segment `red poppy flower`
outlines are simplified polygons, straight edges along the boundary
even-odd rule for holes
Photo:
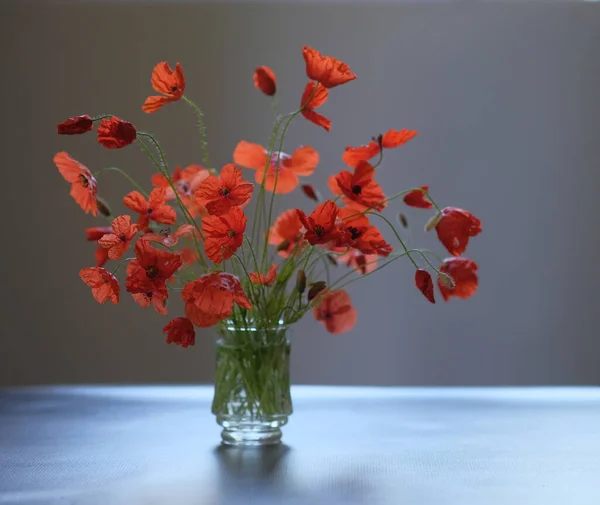
[[[383,210],[386,206],[385,195],[379,185],[374,179],[375,170],[367,161],[361,161],[356,167],[353,173],[343,169],[337,176],[331,176],[328,181],[331,191],[336,195],[343,195],[343,201],[347,204],[360,210],[366,210],[370,208],[379,211]]]
[[[330,120],[324,116],[318,113],[314,110],[324,104],[328,98],[328,90],[322,85],[317,87],[315,92],[315,82],[310,81],[306,86],[301,99],[300,107],[302,107],[301,113],[306,119],[323,128],[329,132],[332,124]]]
[[[107,300],[114,304],[119,302],[120,287],[118,281],[110,272],[103,268],[99,267],[91,267],[80,270],[80,277],[86,285],[92,288],[92,295],[97,302],[104,304]]]
[[[335,243],[335,247],[351,247],[359,251],[363,254],[375,254],[379,256],[386,257],[393,251],[393,247],[385,241],[378,228],[372,225],[366,215],[362,214],[357,214],[355,210],[351,208],[340,208],[338,226],[340,231]]]
[[[406,205],[413,207],[427,209],[434,207],[428,198],[427,199],[428,186],[421,186],[422,191],[418,190],[414,190],[406,194],[403,199]]]
[[[481,221],[467,211],[453,207],[447,207],[442,210],[442,216],[436,226],[436,230],[440,241],[453,256],[459,256],[464,253],[467,247],[470,237],[476,237],[482,230],[481,225]]]
[[[135,302],[139,304],[142,308],[146,308],[152,305],[157,313],[161,315],[165,315],[169,312],[166,307],[166,301],[168,297],[168,291],[165,284],[159,285],[155,284],[151,278],[141,276],[133,276],[128,278],[126,286],[127,291],[131,293]]]
[[[275,74],[269,67],[265,66],[260,66],[255,69],[253,77],[254,82],[254,86],[268,96],[273,96],[276,92],[276,78]]]
[[[138,191],[133,191],[126,195],[123,200],[124,205],[135,212],[140,214],[137,224],[140,229],[144,229],[148,227],[150,220],[164,224],[174,224],[176,220],[176,213],[174,209],[166,204],[167,198],[165,188],[154,188],[150,194],[148,200]]]
[[[173,184],[177,190],[179,197],[190,213],[192,217],[208,215],[206,209],[195,201],[193,195],[203,180],[207,178],[210,174],[208,170],[198,165],[190,165],[183,169],[176,167],[171,177]],[[156,174],[152,176],[152,183],[154,187],[166,189],[167,200],[175,200],[175,194],[164,174]]]
[[[478,279],[477,272],[478,266],[474,261],[461,257],[446,258],[440,268],[440,272],[447,274],[452,278],[454,287],[447,286],[448,283],[441,282],[438,278],[438,285],[445,301],[447,301],[452,297],[456,297],[466,299],[470,297],[476,292],[478,285]]]
[[[163,286],[182,265],[182,261],[179,255],[171,252],[157,249],[152,246],[151,243],[145,240],[138,240],[134,248],[136,258],[130,262],[127,268],[127,276],[126,287],[127,291],[131,293],[138,292],[144,292],[140,280],[147,278],[151,280],[155,286]]]
[[[279,154],[273,153],[267,166],[267,157],[268,151],[258,144],[241,141],[236,147],[233,155],[235,163],[244,167],[256,170],[255,178],[256,184],[261,184],[265,178],[265,189],[280,194],[286,194],[294,190],[299,184],[298,176],[307,176],[313,173],[319,161],[319,154],[311,146],[303,146],[299,148],[291,155],[282,152]]]
[[[115,116],[103,119],[97,129],[97,134],[98,142],[108,149],[116,149],[125,147],[135,141],[137,137],[136,129],[132,123],[122,120]]]
[[[231,208],[242,206],[250,200],[253,189],[253,185],[242,178],[242,170],[238,168],[232,163],[223,166],[219,177],[211,175],[201,182],[195,194],[196,201],[205,206],[209,214],[219,216],[227,213]]]
[[[87,132],[93,129],[93,121],[89,115],[82,115],[69,118],[61,123],[57,125],[57,130],[58,134],[65,135],[73,135],[82,134]]]
[[[194,281],[186,284],[182,292],[182,298],[185,303],[185,311],[188,318],[193,324],[199,327],[207,327],[231,316],[234,302],[245,309],[252,310],[252,304],[244,292],[239,279],[234,275],[223,272],[219,272],[205,275]]]
[[[98,214],[97,195],[97,184],[96,180],[92,175],[89,169],[79,162],[72,158],[65,152],[59,152],[54,157],[54,162],[64,179],[72,184],[70,194],[76,202],[86,213],[90,213],[94,216]]]
[[[301,231],[303,226],[295,209],[289,209],[281,214],[275,221],[269,232],[269,244],[277,246],[277,250],[279,255],[286,258],[293,252],[299,252],[304,249],[305,242]]]
[[[228,214],[220,216],[207,216],[202,221],[202,228],[205,240],[204,241],[205,250],[208,258],[215,263],[219,263],[232,257],[233,253],[242,245],[246,226],[247,219],[242,209],[238,207],[233,207]]]
[[[251,282],[255,284],[262,285],[270,286],[276,279],[277,274],[276,273],[278,266],[277,264],[273,264],[266,275],[260,272],[253,272],[249,273]]]
[[[186,236],[195,234],[198,235],[196,228],[189,224],[181,225],[173,234],[168,228],[160,231],[159,233],[151,233],[145,234],[141,239],[160,243],[167,247],[173,247],[178,244],[179,237]]]
[[[168,103],[180,100],[184,94],[185,86],[185,80],[180,62],[176,63],[176,68],[173,72],[167,62],[160,62],[154,68],[152,74],[151,83],[154,90],[165,96],[152,96],[148,97],[142,106],[142,110],[147,113],[154,113],[164,105]]]
[[[111,225],[112,229],[112,233],[106,234],[98,240],[98,242],[103,249],[107,249],[109,258],[115,260],[120,259],[128,248],[131,240],[134,238],[138,231],[137,225],[131,223],[131,218],[127,215],[119,216],[113,220]]]
[[[356,75],[351,71],[348,65],[332,57],[323,55],[318,51],[307,46],[303,46],[303,54],[306,64],[306,73],[309,78],[320,82],[326,88],[332,88],[350,81],[356,79]]]
[[[309,198],[316,202],[318,202],[321,200],[321,196],[319,192],[311,185],[302,185],[301,188],[302,192]]]
[[[88,241],[98,242],[104,235],[112,233],[113,231],[111,227],[94,227],[85,229],[86,236]],[[96,262],[96,266],[101,267],[108,261],[108,250],[99,245],[96,250],[95,254]]]
[[[166,343],[174,343],[184,348],[195,345],[195,331],[193,325],[189,319],[182,317],[178,317],[169,322],[163,329],[163,331],[167,336]]]
[[[307,217],[303,211],[296,209],[299,218],[306,230],[304,237],[311,245],[324,244],[337,238],[339,233],[336,227],[336,220],[338,216],[339,209],[333,201],[329,200],[317,206],[315,210]]]
[[[382,148],[386,149],[399,147],[416,136],[418,132],[413,130],[403,129],[398,131],[391,129],[386,133],[375,140],[366,145],[355,147],[348,146],[342,156],[343,161],[350,167],[355,167],[361,161],[367,161],[380,153]]]
[[[435,303],[434,288],[431,275],[427,270],[417,269],[415,275],[415,284],[429,302],[433,304]]]
[[[351,303],[351,299],[345,290],[339,290],[319,296],[318,304],[313,307],[313,313],[316,320],[321,322],[330,333],[337,334],[349,331],[355,326],[357,319],[357,313]]]

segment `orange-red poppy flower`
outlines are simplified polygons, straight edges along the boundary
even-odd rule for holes
[[[467,247],[470,237],[476,237],[482,230],[481,225],[481,221],[467,211],[453,207],[447,207],[442,210],[442,216],[436,226],[436,229],[439,239],[451,255],[455,256],[459,256],[464,253]]]
[[[170,67],[167,62],[160,62],[154,68],[152,73],[151,82],[153,89],[165,96],[152,96],[148,97],[142,106],[142,110],[147,113],[154,113],[167,103],[177,101],[181,99],[184,93],[185,87],[185,80],[182,68],[179,62],[175,64],[177,68],[173,71]]]
[[[461,257],[446,258],[440,268],[440,272],[449,275],[453,281],[454,287],[448,286],[448,283],[441,282],[438,277],[438,285],[445,301],[447,301],[452,297],[456,297],[466,299],[470,297],[476,292],[478,285],[478,277],[476,273],[478,269],[478,265],[474,261]]]
[[[141,239],[160,243],[167,247],[173,247],[178,244],[179,238],[185,236],[190,236],[194,234],[199,235],[195,227],[189,224],[184,224],[178,228],[175,232],[171,233],[171,229],[167,228],[162,230],[158,233],[146,233]]]
[[[125,147],[135,141],[137,137],[136,129],[132,123],[122,120],[115,116],[103,119],[97,129],[97,136],[98,142],[106,148],[111,149],[116,149]]]
[[[86,236],[88,241],[98,242],[104,235],[112,233],[113,231],[111,227],[94,227],[85,229]],[[96,266],[101,267],[108,261],[108,250],[99,245],[98,246],[95,253],[96,262]]]
[[[131,217],[126,215],[116,217],[111,223],[112,233],[106,234],[99,239],[98,243],[105,249],[107,249],[109,258],[115,260],[120,259],[128,248],[131,240],[134,238],[138,231],[137,225],[131,223]]]
[[[146,278],[150,279],[155,286],[163,286],[182,265],[181,257],[177,254],[167,251],[154,248],[151,243],[145,240],[138,240],[134,248],[136,258],[130,262],[127,268],[127,275],[126,288],[128,292],[143,292],[138,290],[141,285],[137,280]]]
[[[219,263],[232,257],[236,250],[241,246],[243,242],[247,219],[242,209],[238,207],[233,207],[227,214],[219,216],[207,216],[202,221],[202,230],[204,234],[204,246],[208,258],[215,263]]]
[[[116,278],[106,269],[99,267],[91,267],[80,270],[80,277],[86,285],[92,288],[92,294],[95,300],[103,305],[107,300],[116,305],[119,301],[120,287]]]
[[[433,283],[431,275],[427,270],[417,269],[415,275],[415,285],[422,293],[429,302],[435,304],[434,289]]]
[[[318,81],[327,88],[332,88],[350,81],[356,79],[356,75],[351,71],[348,65],[330,56],[324,56],[319,51],[307,46],[303,46],[303,56],[306,63],[306,74],[310,79]]]
[[[311,80],[306,86],[302,96],[300,106],[302,109],[301,113],[306,119],[323,128],[329,132],[332,124],[330,120],[324,116],[318,113],[314,110],[322,105],[327,101],[329,92],[323,85],[317,85]],[[316,91],[314,86],[318,86]]]
[[[307,176],[313,173],[319,161],[319,154],[311,146],[303,146],[299,148],[291,155],[281,152],[280,154],[272,153],[271,158],[267,160],[268,151],[260,145],[242,141],[236,146],[233,156],[235,163],[244,167],[256,170],[255,178],[256,184],[261,184],[265,180],[265,189],[280,194],[285,194],[294,190],[299,184],[298,176]]]
[[[421,186],[421,190],[414,190],[408,193],[404,197],[404,203],[409,206],[418,208],[429,209],[433,207],[432,203],[430,201],[427,197],[427,193],[429,188],[428,186]]]
[[[416,136],[418,132],[414,130],[403,129],[398,131],[391,129],[386,133],[378,137],[366,145],[355,147],[348,146],[342,156],[343,161],[350,167],[355,167],[361,161],[367,161],[380,153],[382,148],[387,149],[399,147]]]
[[[137,224],[140,229],[144,229],[148,227],[150,220],[164,224],[174,224],[176,220],[176,213],[174,209],[166,204],[167,198],[166,193],[166,189],[162,188],[154,188],[150,194],[148,200],[138,191],[133,191],[127,194],[123,200],[124,205],[135,212],[140,214]]]
[[[363,254],[375,254],[379,256],[386,257],[393,251],[393,247],[388,243],[385,240],[377,227],[372,225],[366,215],[357,213],[354,208],[341,208],[339,214],[338,226],[341,231],[336,239],[335,246],[339,248],[348,247],[354,248]]]
[[[278,266],[277,264],[273,264],[266,275],[261,272],[253,272],[249,273],[251,282],[255,284],[262,285],[270,286],[276,279],[277,274],[276,273]]]
[[[55,155],[53,160],[59,171],[65,180],[72,184],[70,194],[79,206],[86,212],[96,216],[98,212],[97,197],[97,184],[96,180],[92,175],[89,169],[79,162],[72,158],[65,152],[60,152]]]
[[[339,232],[336,228],[336,222],[339,210],[335,202],[329,200],[317,206],[315,210],[308,216],[300,209],[296,209],[299,219],[306,230],[304,237],[311,245],[322,244],[335,240],[338,236]]]
[[[168,291],[165,284],[157,285],[153,280],[146,276],[139,275],[137,276],[128,277],[126,287],[127,291],[131,293],[135,302],[139,304],[142,308],[146,308],[152,305],[157,313],[165,316],[168,312],[166,305],[166,301],[168,297]]]
[[[366,210],[370,208],[379,211],[383,210],[386,206],[385,195],[379,185],[374,179],[375,170],[369,163],[361,160],[352,173],[346,170],[342,170],[338,175],[330,177],[328,182],[331,190],[335,195],[343,195],[342,200],[348,205],[360,210]]]
[[[57,133],[63,135],[73,135],[82,134],[87,132],[93,129],[93,121],[89,115],[82,115],[78,116],[72,117],[57,125]]]
[[[242,176],[242,170],[238,168],[232,163],[223,166],[221,170],[219,177],[211,175],[202,181],[195,193],[195,198],[197,202],[206,207],[209,214],[214,215],[222,215],[227,213],[230,209],[244,205],[250,200],[253,189],[253,184],[246,181]]]
[[[337,334],[349,331],[355,326],[357,319],[357,313],[352,305],[351,300],[348,294],[345,290],[337,290],[320,296],[317,303],[313,308],[313,313],[316,320],[321,322],[330,333]]]
[[[303,250],[306,243],[304,240],[302,230],[303,225],[295,209],[289,209],[281,214],[275,221],[269,232],[269,244],[277,246],[277,251],[280,256],[287,258],[290,254],[299,252]]]
[[[276,92],[276,75],[269,67],[265,66],[260,66],[255,69],[253,77],[254,82],[254,86],[268,96],[273,96]]]
[[[205,275],[192,282],[187,283],[182,292],[182,298],[185,303],[185,311],[188,318],[193,324],[199,327],[208,327],[231,316],[234,302],[245,309],[252,310],[252,304],[244,292],[239,279],[234,275],[223,272],[218,272]]]
[[[193,218],[199,215],[203,216],[207,214],[206,209],[195,201],[193,196],[202,181],[210,175],[209,171],[198,165],[190,165],[183,169],[176,167],[171,177],[173,184],[177,190],[179,197],[190,213]],[[174,192],[165,176],[161,174],[156,174],[152,176],[152,183],[154,187],[162,188],[166,189],[167,200],[172,200],[176,198]]]
[[[173,343],[182,347],[186,348],[195,344],[195,331],[193,325],[189,319],[183,317],[179,317],[172,320],[163,328],[163,333],[167,334],[166,343]]]

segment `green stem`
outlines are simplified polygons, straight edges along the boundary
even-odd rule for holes
[[[142,194],[148,199],[148,193],[132,178],[123,170],[116,167],[107,167],[94,173],[94,177],[97,177],[103,173],[108,171],[112,171],[116,172],[120,174],[125,178]]]
[[[415,261],[410,254],[409,250],[395,229],[393,225],[386,217],[379,213],[375,212],[366,212],[366,214],[377,216],[385,221],[391,229],[399,242],[402,246],[405,252],[415,267],[415,268],[419,269],[418,265]]]
[[[184,95],[183,94],[182,99],[194,109],[196,113],[200,135],[201,141],[201,145],[203,156],[203,162],[205,166],[209,171],[214,172],[214,169],[210,165],[208,149],[208,145],[205,126],[204,121],[204,114],[200,108],[191,100]]]
[[[116,267],[110,274],[114,276],[115,274],[125,262],[130,261],[137,258],[133,257],[129,257],[131,258],[126,258],[119,262],[119,263]]]

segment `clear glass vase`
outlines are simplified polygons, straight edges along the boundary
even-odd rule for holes
[[[241,324],[231,321],[226,321],[218,326],[218,338],[216,344],[216,365],[215,386],[212,410],[217,419],[217,423],[223,427],[222,442],[227,445],[246,446],[269,445],[279,443],[282,436],[281,427],[285,425],[292,410],[290,390],[290,351],[289,328],[282,324],[267,328],[258,327],[251,323]]]

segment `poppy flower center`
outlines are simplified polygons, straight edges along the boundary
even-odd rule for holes
[[[178,87],[175,85],[174,84],[171,88],[171,92],[174,93],[178,90]]]
[[[147,211],[147,215],[148,213],[149,215],[153,213],[153,209],[151,208],[150,207]]]
[[[322,225],[318,225],[314,226],[314,233],[318,236],[320,236],[324,234],[325,230]]]
[[[350,227],[346,230],[350,233],[352,240],[356,240],[363,234],[355,227]]]
[[[232,238],[236,236],[236,232],[232,229],[231,229],[227,231],[227,236],[230,238]]]
[[[153,265],[152,265],[146,268],[146,274],[149,278],[153,278],[157,276],[159,273],[159,271],[157,267]]]
[[[230,188],[224,187],[220,189],[219,192],[222,196],[226,196],[225,197],[229,195],[231,191]]]
[[[354,185],[352,188],[352,193],[356,195],[360,195],[361,191],[362,191],[362,187],[359,185]]]
[[[79,176],[81,184],[86,188],[89,186],[89,182],[87,178],[83,175],[81,175]]]
[[[126,238],[125,234],[121,234],[119,237],[119,238],[121,242],[126,242],[127,240],[127,236]]]
[[[145,297],[149,299],[152,299],[153,293],[151,292],[147,292],[146,294],[145,292]]]
[[[191,195],[190,194],[190,185],[186,182],[183,182],[179,183],[179,192],[187,196]]]

